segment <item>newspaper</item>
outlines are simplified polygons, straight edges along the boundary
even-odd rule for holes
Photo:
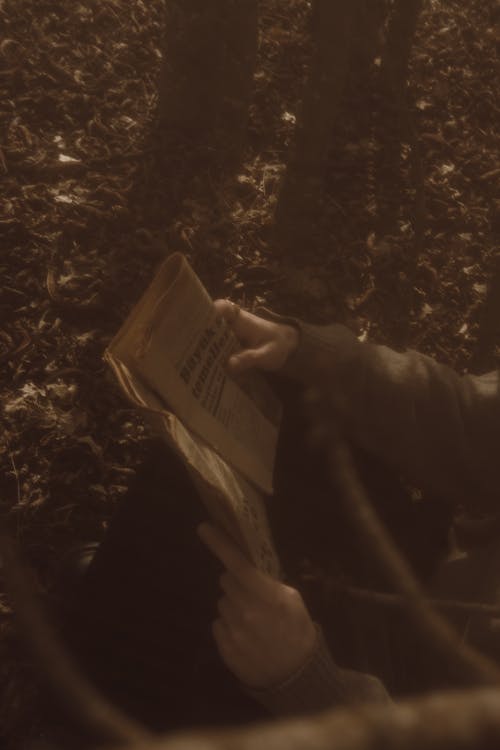
[[[274,462],[282,407],[263,379],[255,372],[236,379],[229,377],[226,368],[227,358],[240,347],[234,335],[222,318],[216,314],[211,298],[183,255],[175,252],[162,264],[152,282],[104,353],[126,395],[147,414],[155,429],[184,460],[209,512],[228,532],[258,568],[276,577],[280,577],[280,566],[269,529],[264,496],[272,493]]]

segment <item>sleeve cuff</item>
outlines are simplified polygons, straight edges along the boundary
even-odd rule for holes
[[[245,688],[245,692],[261,704],[274,715],[297,715],[317,712],[339,705],[351,705],[368,702],[388,702],[390,699],[383,685],[376,677],[340,668],[334,663],[320,628],[317,626],[317,640],[315,649],[305,664],[286,681],[274,687],[262,690]]]
[[[333,324],[322,326],[306,324],[295,318],[279,315],[265,308],[261,308],[257,311],[265,318],[274,322],[295,327],[299,333],[299,340],[298,347],[288,358],[280,373],[295,380],[310,384],[314,381],[323,377],[332,371],[338,365],[345,362],[355,356],[361,344],[354,333],[343,324]]]

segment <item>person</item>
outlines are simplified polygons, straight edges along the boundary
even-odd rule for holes
[[[78,627],[70,628],[74,647],[98,683],[124,707],[154,726],[169,727],[243,721],[275,714],[293,714],[366,701],[388,702],[389,695],[380,679],[348,664],[339,667],[338,659],[296,588],[258,572],[223,532],[205,520],[184,467],[175,459],[168,469],[164,447],[159,445],[117,514],[86,575],[83,589],[78,592]],[[317,386],[327,395],[342,431],[354,445],[448,502],[493,507],[499,495],[500,398],[498,373],[462,377],[431,358],[413,351],[398,353],[387,347],[359,341],[344,325],[314,326],[266,312],[264,318],[240,309],[226,299],[214,303],[243,345],[226,365],[235,375],[253,367],[300,384]],[[476,574],[469,577],[471,591],[481,593]],[[333,555],[345,540],[339,534],[331,548]],[[381,642],[372,632],[368,638],[379,652]],[[342,616],[337,611],[333,616],[335,629]],[[292,434],[292,442],[300,438],[301,429]],[[304,504],[299,481],[298,503]],[[194,526],[202,543],[194,542]]]
[[[250,368],[281,373],[319,387],[329,398],[348,438],[431,491],[452,501],[493,507],[499,496],[498,453],[500,446],[500,373],[462,377],[432,359],[416,352],[397,353],[386,347],[362,343],[344,326],[315,327],[274,317],[269,321],[237,308],[228,299],[215,302],[218,312],[229,322],[244,348],[229,359],[228,370],[236,375]],[[219,616],[212,627],[219,652],[227,667],[269,707],[285,709],[291,704],[296,710],[307,695],[318,707],[351,697],[384,700],[388,698],[381,684],[369,676],[339,673],[298,592],[257,572],[223,533],[208,523],[198,529],[202,540],[227,569],[221,580],[223,595],[219,602]]]

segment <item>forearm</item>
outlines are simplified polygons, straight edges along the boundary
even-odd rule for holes
[[[478,496],[487,503],[495,502],[500,488],[500,388],[499,374],[494,372],[481,377],[467,376],[461,377],[449,368],[413,351],[400,354],[386,347],[359,342],[353,333],[341,325],[322,327],[309,326],[296,322],[300,330],[299,346],[286,363],[283,373],[309,384],[317,384],[327,393],[337,416],[349,437],[426,488],[458,500]]]

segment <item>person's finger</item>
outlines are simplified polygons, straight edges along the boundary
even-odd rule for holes
[[[268,360],[270,354],[272,354],[273,347],[273,343],[269,342],[259,347],[252,349],[246,349],[231,356],[228,361],[228,368],[232,374],[240,373],[254,367],[265,369],[271,364]]]
[[[235,322],[241,311],[241,308],[235,303],[228,299],[223,300],[216,300],[214,303],[214,307],[217,314],[221,316],[231,325]]]
[[[261,333],[262,326],[267,322],[241,308],[231,301],[227,299],[218,299],[213,302],[217,314],[223,317],[226,322],[230,325],[237,338],[244,344],[248,344],[255,343],[257,338]],[[237,309],[237,314],[234,313]]]
[[[214,307],[217,314],[221,316],[232,329],[238,338],[244,336],[248,327],[248,319],[245,324],[245,319],[249,315],[229,299],[219,299],[214,301]],[[240,317],[243,320],[240,322]]]
[[[213,304],[217,314],[225,318],[230,316],[230,311],[233,305],[233,303],[228,299],[218,299],[213,302]]]
[[[217,619],[212,624],[212,632],[218,648],[223,660],[227,662],[230,661],[234,654],[235,649],[235,645],[229,629],[222,619]]]
[[[245,613],[249,611],[248,605],[241,608],[238,606],[226,596],[225,596],[218,600],[217,606],[220,617],[229,627],[232,630],[240,630],[244,627],[248,619]]]
[[[220,578],[220,586],[226,597],[232,601],[238,607],[244,607],[248,600],[248,590],[241,586],[241,585],[234,576],[226,571],[222,575]]]
[[[253,565],[223,531],[206,522],[199,525],[197,531],[200,538],[225,567],[242,586],[260,595],[267,593],[270,580]]]
[[[226,533],[219,528],[208,522],[204,522],[198,526],[197,531],[200,538],[225,567],[229,571],[241,582],[245,579],[249,579],[253,577],[253,573],[257,571]]]

